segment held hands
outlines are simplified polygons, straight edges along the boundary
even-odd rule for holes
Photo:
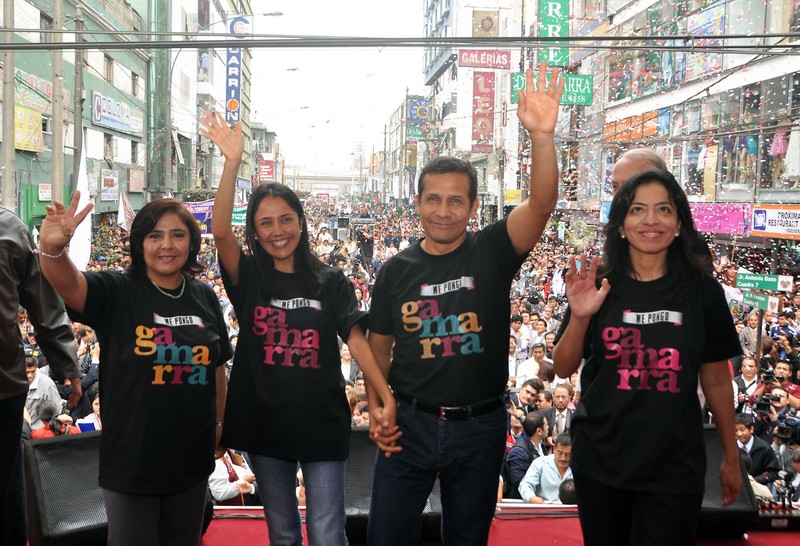
[[[76,212],[80,198],[80,192],[76,191],[73,195],[69,207],[65,208],[64,204],[54,199],[51,205],[45,205],[47,213],[42,223],[39,238],[40,247],[43,252],[55,255],[62,251],[70,241],[77,227],[94,207],[92,203],[87,204],[80,212]]]
[[[394,398],[392,396],[387,400],[383,400],[383,406],[376,408],[370,408],[370,437],[384,453],[387,458],[394,453],[398,453],[403,450],[397,443],[402,434],[396,422],[397,405]]]
[[[541,62],[538,68],[538,87],[534,90],[532,70],[530,66],[526,71],[526,89],[519,92],[519,100],[517,114],[520,121],[526,129],[531,133],[554,134],[555,126],[559,111],[559,106],[565,83],[564,79],[559,77],[560,70],[556,68],[552,69],[549,86],[546,81],[547,63]]]
[[[229,127],[220,113],[216,111],[207,111],[200,119],[201,128],[200,133],[211,140],[218,148],[227,161],[241,161],[243,152],[244,140],[240,122],[236,123],[233,128]]]
[[[596,279],[597,265],[589,263],[585,254],[570,257],[568,272],[565,278],[566,292],[572,316],[579,319],[589,318],[599,310],[611,288],[607,279],[603,279],[600,288],[596,289]]]

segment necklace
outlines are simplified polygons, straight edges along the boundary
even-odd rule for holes
[[[185,277],[182,277],[182,282],[180,292],[176,295],[171,294],[165,291],[161,288],[153,281],[151,279],[151,282],[156,289],[161,293],[166,296],[173,299],[178,299],[183,295],[186,283]]]

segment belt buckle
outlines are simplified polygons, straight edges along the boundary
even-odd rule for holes
[[[448,407],[440,406],[439,411],[439,420],[449,420],[451,419],[460,420],[466,419],[469,415],[470,409],[469,407]]]

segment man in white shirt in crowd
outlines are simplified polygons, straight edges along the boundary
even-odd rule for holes
[[[26,374],[29,384],[29,388],[25,403],[25,406],[30,416],[31,422],[31,429],[36,430],[43,427],[44,424],[39,417],[39,410],[41,403],[45,400],[49,400],[57,404],[60,410],[62,406],[62,400],[55,384],[52,379],[44,374],[39,372],[36,360],[32,356],[28,356],[26,350]]]
[[[556,439],[554,453],[543,457],[539,457],[534,460],[519,485],[519,491],[522,499],[532,504],[553,503],[559,503],[559,488],[562,482],[573,477],[569,465],[571,450],[571,440],[569,434],[561,434]]]

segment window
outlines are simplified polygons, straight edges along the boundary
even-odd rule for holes
[[[113,163],[115,154],[114,151],[114,139],[113,135],[104,133],[104,158],[109,164]]]
[[[44,144],[44,148],[48,150],[52,150],[52,143],[53,139],[52,130],[52,118],[48,117],[42,116],[42,127]]]
[[[722,113],[721,122],[722,126],[729,126],[737,124],[739,119],[739,109],[741,89],[735,89],[721,94],[721,109]]]
[[[686,134],[698,132],[701,128],[700,113],[700,100],[693,100],[686,104],[684,115],[684,124],[683,133]]]
[[[702,117],[701,122],[701,129],[707,131],[716,129],[720,125],[721,109],[721,94],[716,94],[709,97],[705,97],[701,102],[701,113]]]
[[[782,117],[786,115],[789,102],[789,77],[783,76],[765,81],[763,85],[764,97],[764,102],[762,112],[763,115],[769,118],[773,118]]]
[[[800,72],[796,72],[791,77],[791,97],[790,114],[795,115],[800,114]]]
[[[114,60],[109,55],[104,56],[104,60],[105,72],[104,70],[106,80],[110,83],[114,84]]]
[[[52,42],[52,36],[51,32],[46,31],[52,31],[53,27],[53,19],[42,12],[40,13],[39,29],[45,32],[40,32],[40,42],[44,43],[48,43]]]
[[[746,86],[744,89],[742,97],[742,107],[743,105],[742,120],[745,123],[752,123],[759,117],[761,110],[761,95],[760,82]]]

